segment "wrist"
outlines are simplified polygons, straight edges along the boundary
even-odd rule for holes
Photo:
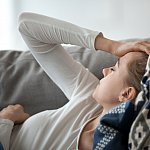
[[[13,127],[14,126],[14,122],[12,120],[8,119],[0,118],[0,124],[11,125]]]
[[[100,50],[108,52],[113,54],[114,50],[118,47],[119,43],[119,42],[108,39],[104,37],[102,33],[101,33],[96,37],[95,42],[95,48],[96,50]]]
[[[8,115],[0,115],[0,118],[2,119],[11,120],[9,121],[15,122],[15,119],[12,117]]]
[[[102,50],[102,44],[104,40],[104,37],[101,31],[96,37],[95,40],[94,47],[95,45],[95,50]]]

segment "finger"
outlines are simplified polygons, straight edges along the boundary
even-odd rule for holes
[[[22,110],[24,110],[24,107],[22,105],[18,104],[17,105],[16,103],[15,108]]]
[[[146,50],[145,52],[149,55],[150,55],[150,50]]]
[[[24,121],[30,117],[31,116],[27,113],[24,113],[22,120]]]
[[[146,52],[148,49],[145,45],[141,44],[137,44],[139,45],[136,45],[134,50],[137,51],[141,51]]]
[[[137,43],[141,43],[150,44],[150,41],[140,41]]]
[[[6,108],[4,108],[0,111],[3,112],[4,112],[8,109]]]
[[[13,108],[15,106],[13,105],[9,105],[5,108]]]
[[[27,113],[26,113],[22,114],[22,115],[19,120],[18,120],[14,123],[16,124],[22,123],[29,118],[31,116]]]
[[[149,56],[150,52],[150,44],[148,44],[144,42],[140,44],[140,46],[144,52],[146,52]]]
[[[144,42],[140,43],[140,44],[148,48],[150,48],[150,42],[146,43],[148,42]]]

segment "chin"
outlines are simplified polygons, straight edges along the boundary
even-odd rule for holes
[[[92,95],[92,97],[98,104],[97,95],[96,97],[96,92],[94,91]]]
[[[92,97],[93,95],[93,99],[98,91],[99,84],[98,84],[93,92]]]
[[[97,89],[96,87],[92,94],[92,98],[94,98],[95,99],[97,91]]]

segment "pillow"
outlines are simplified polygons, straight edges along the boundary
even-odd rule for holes
[[[31,51],[19,51],[11,50],[7,51],[3,50],[4,51],[0,51],[0,109],[10,104],[19,104],[23,105],[26,111],[32,115],[41,111],[49,109],[56,109],[61,107],[69,101],[62,92],[57,86],[47,75],[43,70],[38,64],[30,52]],[[78,61],[91,71],[92,73],[100,79],[103,75],[102,74],[102,69],[109,66],[114,65],[116,61],[116,57],[115,57],[108,53],[100,51],[93,51],[86,48],[82,48],[77,46],[64,46],[66,50],[74,59]]]

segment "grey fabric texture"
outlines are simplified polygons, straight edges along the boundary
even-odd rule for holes
[[[2,50],[4,51],[0,51],[0,110],[10,104],[19,104],[23,105],[26,111],[32,115],[41,111],[51,109],[56,109],[62,107],[68,100],[63,93],[59,88],[47,75],[35,60],[30,51]],[[94,51],[76,46],[64,46],[66,50],[74,59],[78,61],[91,71],[92,73],[100,79],[103,77],[102,73],[102,69],[105,67],[111,66],[115,64],[117,58],[108,53],[100,51]]]

